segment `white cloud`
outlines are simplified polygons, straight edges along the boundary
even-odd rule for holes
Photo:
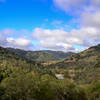
[[[86,1],[87,0],[53,0],[55,5],[63,10],[67,12],[70,11],[74,11],[78,9],[79,10],[80,8],[81,10],[84,5],[85,5]]]
[[[40,46],[40,48],[44,48],[53,50],[57,50],[72,51],[80,51],[80,48],[77,48],[77,46],[82,46],[83,48],[83,49],[93,45],[96,43],[100,43],[100,38],[99,40],[100,35],[99,30],[100,32],[100,29],[95,27],[83,27],[85,28],[77,29],[73,29],[69,32],[65,31],[66,30],[57,29],[51,30],[49,29],[35,28],[33,33],[32,34],[32,39],[35,41],[39,40],[39,45],[38,43],[37,47]],[[26,33],[28,32],[26,31],[25,30],[26,37],[23,37],[21,33],[23,31],[9,30],[11,29],[6,29],[2,31],[0,31],[0,44],[1,46],[17,48],[29,50],[29,49],[33,49],[32,47],[33,45],[31,41]],[[76,44],[76,48],[75,46]]]
[[[99,30],[95,28],[91,27],[86,27],[88,28],[84,27],[86,28],[82,28],[78,30],[74,29],[71,31],[71,36],[81,38],[79,39],[84,39],[91,38],[98,37],[99,34],[100,36],[99,31]]]
[[[86,13],[82,14],[82,24],[85,26],[89,27],[93,27],[100,28],[100,11],[96,12],[90,13]]]
[[[46,29],[36,28],[33,33],[33,38],[41,41],[40,42],[41,47],[54,50],[55,49],[60,50],[64,50],[66,46],[66,49],[72,48],[73,46],[69,44],[65,44],[66,39],[67,35],[67,32],[66,32],[62,30],[52,30]]]
[[[53,0],[55,5],[64,11],[69,14],[69,11],[71,15],[74,12],[75,15],[78,16],[80,23],[80,28],[79,30],[73,29],[72,30],[70,33],[70,37],[71,36],[70,38],[77,38],[78,39],[73,39],[74,43],[73,41],[74,44],[76,40],[78,40],[78,44],[85,45],[83,46],[88,46],[93,44],[97,42],[100,43],[100,38],[99,40],[100,34],[100,0]]]
[[[29,46],[30,46],[31,43],[30,40],[28,40],[24,38],[16,38],[18,39],[11,38],[7,38],[8,45],[9,44],[12,46],[18,47],[25,48]]]
[[[75,30],[75,29],[71,31],[71,36],[76,37],[80,40],[81,40],[80,45],[86,47],[92,46],[92,45],[96,43],[100,36],[99,30],[100,32],[100,30],[96,28],[92,27],[86,27],[88,28],[84,27],[86,28],[82,28],[78,30]],[[100,40],[99,41],[100,43]]]
[[[100,8],[100,0],[53,0],[55,5],[61,9],[67,12],[69,11],[78,12],[83,10],[84,12],[85,8],[87,9],[90,8],[94,8],[95,9]]]
[[[93,27],[100,28],[100,0],[53,0],[55,5],[66,12],[67,13],[71,12],[69,13],[72,14],[73,12],[77,15],[80,20],[81,18],[80,23],[82,26],[83,27]]]
[[[74,44],[75,45],[83,46],[85,48],[90,46],[97,42],[97,40],[100,42],[99,38],[100,36],[99,30],[95,28],[91,27],[87,27],[89,28],[85,28],[77,29],[79,30],[74,29],[70,32],[67,32],[63,30],[53,30],[38,28],[35,29],[33,33],[33,38],[38,40],[40,41],[40,45],[43,49],[44,48],[55,50],[62,50],[73,51],[71,50],[76,51],[77,49],[78,48],[74,48]]]
[[[54,30],[47,29],[37,28],[34,30],[33,37],[39,40],[40,42],[41,47],[52,49],[70,50],[73,50],[71,49],[78,51],[73,47],[74,45],[83,46],[85,48],[86,48],[95,44],[96,43],[100,43],[100,11],[100,0],[53,0],[53,1],[56,6],[64,11],[69,14],[69,13],[73,15],[73,11],[76,16],[78,15],[78,16],[80,23],[80,29],[73,29],[69,32],[67,32],[63,30],[58,29]],[[60,22],[56,21],[52,23],[58,24],[56,23],[60,24]]]
[[[27,31],[23,30],[19,31],[10,29],[7,29],[0,31],[0,46],[6,47],[10,47],[24,49],[30,49],[31,45],[32,45],[30,40],[24,37],[23,36],[24,32],[26,34]],[[15,37],[17,38],[14,38]]]

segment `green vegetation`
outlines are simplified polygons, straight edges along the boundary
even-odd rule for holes
[[[33,61],[44,62],[58,61],[64,59],[73,54],[72,52],[65,53],[61,51],[52,51],[48,50],[40,51],[26,51],[18,49],[8,48],[7,47],[8,50],[17,54],[25,57]]]
[[[73,80],[78,83],[85,84],[86,82],[86,84],[94,82],[100,81],[100,73],[99,75],[100,71],[100,43],[99,45],[91,47],[88,49],[80,53],[76,54],[73,55],[62,61],[55,63],[57,64],[52,64],[48,66],[49,68],[55,72],[66,74],[66,73],[70,74],[67,76],[73,77]]]
[[[50,64],[49,66],[44,66],[37,62],[38,61],[33,61],[33,60],[15,53],[4,48],[0,47],[0,100],[100,100],[100,53],[100,45],[99,45],[92,47],[80,53],[76,54],[73,55],[62,61],[58,62],[54,64]],[[60,79],[62,80],[56,78],[55,74],[57,74],[64,75],[65,79]]]
[[[49,73],[51,74],[51,72],[45,67],[44,67],[39,63],[35,61],[32,61],[24,57],[11,52],[11,51],[8,50],[4,48],[0,47],[0,81],[5,77],[9,77],[9,73],[10,75],[13,71],[17,70],[21,69],[20,70],[24,69],[28,69],[26,70],[29,71],[34,70],[34,72],[41,74],[39,75]]]
[[[22,70],[18,70],[11,73],[9,77],[3,79],[0,85],[0,100],[100,100],[100,83],[91,84],[86,86],[84,85],[78,86],[67,79],[59,80],[52,76],[47,74],[41,76],[33,72],[34,71],[29,72],[28,73],[26,69]]]

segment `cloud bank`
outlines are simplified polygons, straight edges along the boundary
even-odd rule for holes
[[[88,47],[99,41],[100,34],[99,32],[100,30],[95,28],[89,27],[87,28],[82,28],[78,30],[79,29],[74,29],[70,32],[67,32],[63,30],[52,30],[48,29],[36,28],[33,33],[33,39],[36,39],[40,41],[40,46],[46,48],[54,50],[58,49],[57,50],[75,51],[78,51],[78,49],[73,46],[76,45],[86,47]]]
[[[30,49],[31,43],[31,41],[30,40],[23,37],[22,37],[21,33],[26,32],[24,31],[18,31],[10,29],[6,29],[2,31],[0,31],[0,46],[9,47],[18,48],[28,50],[26,49]],[[14,37],[15,35],[15,39]]]

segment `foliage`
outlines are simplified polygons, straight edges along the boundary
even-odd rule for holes
[[[64,79],[65,80],[58,80],[52,76],[48,75],[48,74],[40,76],[39,76],[33,72],[27,72],[27,73],[24,71],[18,71],[20,72],[16,72],[12,73],[10,77],[6,78],[2,81],[0,86],[1,86],[3,90],[2,89],[1,96],[1,100],[86,100],[85,93],[82,88],[77,86],[68,80]],[[5,93],[2,93],[3,92]]]
[[[52,74],[53,75],[50,71],[50,70],[45,67],[44,67],[39,63],[35,61],[32,61],[24,57],[17,54],[13,53],[8,50],[4,48],[0,47],[0,83],[2,80],[3,79],[10,76],[11,73],[17,70],[24,70],[25,69],[29,72],[33,70],[35,71],[33,72],[40,74],[40,75],[48,73],[48,74]]]
[[[26,51],[18,49],[8,48],[7,47],[8,50],[17,54],[25,57],[33,61],[44,62],[58,61],[64,59],[69,56],[73,54],[72,52],[65,53],[61,51],[52,51],[48,50],[40,51]]]

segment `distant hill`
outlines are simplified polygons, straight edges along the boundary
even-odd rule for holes
[[[84,82],[82,83],[86,82],[87,83],[95,81],[100,81],[100,43],[99,45],[91,47],[88,49],[80,53],[74,54],[71,56],[62,61],[55,64],[52,64],[48,67],[53,68],[62,69],[66,70],[65,69],[69,72],[71,71],[72,74],[73,72],[73,76],[74,80],[78,81],[79,82]]]
[[[35,62],[37,61],[32,61],[22,56],[8,50],[8,49],[1,47],[0,48],[0,65],[5,64],[5,66],[11,66],[15,67],[13,66],[18,67],[34,67],[38,65],[40,63]]]
[[[26,51],[18,49],[11,48],[7,48],[8,50],[17,54],[25,57],[33,61],[43,62],[56,61],[64,59],[73,54],[72,52],[64,53],[66,52],[58,51],[52,51],[48,50],[38,51]]]

